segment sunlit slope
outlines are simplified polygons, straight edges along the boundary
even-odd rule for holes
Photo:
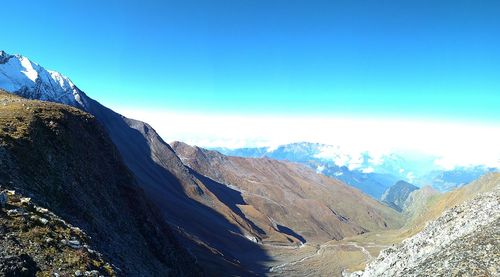
[[[405,225],[406,231],[401,234],[404,236],[410,236],[422,230],[426,223],[439,217],[444,211],[462,203],[472,198],[479,193],[490,191],[500,182],[500,173],[490,173],[485,175],[473,182],[458,189],[442,194],[429,194],[427,198],[424,197],[420,200],[426,204],[419,207],[413,207],[417,210],[407,211],[412,213],[411,219],[410,217]],[[416,204],[408,204],[410,206]]]
[[[402,216],[395,211],[357,190],[338,181],[317,173],[313,170],[300,164],[284,162],[265,158],[246,158],[226,156],[215,151],[211,151],[178,142],[173,142],[172,147],[185,163],[194,171],[219,183],[224,187],[236,190],[241,194],[242,200],[235,208],[240,211],[260,228],[266,230],[272,226],[280,232],[285,234],[289,234],[305,242],[319,242],[333,239],[338,240],[345,237],[376,230],[385,230],[401,226]],[[219,198],[228,198],[230,195],[224,195],[224,189],[220,188]],[[266,237],[256,238],[267,242]]]

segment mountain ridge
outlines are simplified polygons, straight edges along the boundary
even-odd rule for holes
[[[83,99],[84,106],[71,102],[74,107],[81,109],[93,115],[106,131],[118,150],[125,164],[133,174],[137,181],[138,186],[143,190],[149,201],[161,211],[161,215],[174,229],[177,238],[189,252],[196,256],[197,260],[209,274],[216,275],[223,271],[225,274],[240,275],[257,274],[268,271],[262,264],[271,259],[259,245],[245,237],[245,232],[253,233],[257,232],[248,219],[242,218],[236,209],[227,206],[206,186],[212,184],[211,180],[201,179],[194,173],[189,171],[171,148],[156,132],[152,127],[143,122],[127,118],[100,104],[76,88],[79,96]],[[31,98],[47,99],[39,94],[32,80],[22,77],[27,83],[26,90],[8,92]],[[62,102],[61,99],[51,98],[52,101]],[[228,187],[228,193],[235,194],[233,190]],[[5,87],[7,83],[1,82],[0,87]],[[58,92],[65,94],[64,90]],[[4,64],[0,64],[1,69]]]

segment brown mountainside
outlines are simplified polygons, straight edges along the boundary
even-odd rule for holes
[[[357,190],[338,181],[322,175],[302,165],[263,158],[256,159],[225,156],[218,152],[190,146],[180,142],[175,142],[171,145],[181,159],[194,171],[219,183],[213,187],[213,191],[229,188],[239,192],[242,198],[239,202],[229,199],[224,199],[227,195],[215,193],[221,200],[255,224],[261,231],[254,239],[258,241],[285,244],[294,242],[282,240],[276,240],[276,236],[269,235],[266,230],[272,230],[289,235],[303,242],[319,242],[334,239],[338,239],[374,230],[381,230],[399,227],[402,219],[398,213]]]

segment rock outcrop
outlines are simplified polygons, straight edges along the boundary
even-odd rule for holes
[[[103,255],[89,246],[91,239],[84,231],[71,225],[47,209],[37,206],[29,199],[13,191],[4,194],[9,196],[5,205],[0,211],[0,261],[0,276],[71,276],[78,272],[86,276],[116,276],[115,267],[105,259]]]

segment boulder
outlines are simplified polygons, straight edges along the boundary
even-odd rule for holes
[[[35,276],[39,269],[36,263],[32,258],[32,257],[26,254],[22,254],[18,256],[0,256],[0,276]]]

